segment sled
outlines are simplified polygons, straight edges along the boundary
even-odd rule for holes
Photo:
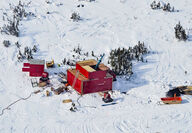
[[[46,64],[47,68],[53,67],[54,65],[54,60],[50,61],[47,61]]]
[[[165,104],[181,104],[182,98],[181,97],[177,97],[175,93],[174,96],[175,97],[169,97],[161,98],[161,101]]]

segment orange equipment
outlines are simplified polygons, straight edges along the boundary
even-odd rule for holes
[[[169,97],[161,98],[162,102],[165,104],[180,104],[182,100],[182,98],[181,97],[177,97],[175,93],[174,96],[175,97]]]

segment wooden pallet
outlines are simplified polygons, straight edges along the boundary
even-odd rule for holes
[[[70,99],[66,99],[61,102],[65,103],[69,103],[73,101]]]

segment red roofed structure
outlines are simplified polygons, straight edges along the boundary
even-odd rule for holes
[[[76,69],[68,69],[67,72],[67,80],[68,82],[76,91],[82,95],[85,94],[91,93],[102,92],[112,90],[112,88],[113,76],[108,73],[109,68],[103,64],[102,63],[100,64],[99,65],[97,70],[94,69],[97,63],[96,60],[92,60],[94,59],[90,60],[80,61],[76,63]]]
[[[45,61],[43,60],[33,59],[28,62],[30,63],[25,63],[23,64],[24,66],[22,69],[23,72],[29,72],[29,76],[34,77],[41,77],[43,72],[44,72],[44,67]]]

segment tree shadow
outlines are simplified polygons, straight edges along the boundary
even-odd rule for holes
[[[127,79],[120,76],[117,76],[117,82],[116,80],[113,84],[113,90],[116,90],[121,92],[122,93],[127,94],[127,92],[134,88],[140,87],[149,84],[149,81],[145,79],[144,75],[150,71],[152,70],[152,68],[146,67],[145,67],[146,65],[150,66],[150,64],[153,64],[157,62],[158,61],[156,61],[152,59],[151,59],[146,62],[137,62],[136,60],[133,66],[133,74],[130,79],[127,80]],[[158,54],[156,53],[152,53],[148,55],[154,54]]]
[[[123,93],[126,93],[133,88],[135,88],[146,85],[147,83],[148,85],[148,81],[142,78],[142,74],[143,75],[147,72],[151,70],[149,69],[143,69],[141,70],[139,71],[141,72],[134,72],[134,73],[130,79],[128,79],[128,80],[122,77],[118,77],[117,75],[117,81],[113,83],[113,90],[117,90]]]
[[[188,29],[187,37],[187,41],[192,41],[192,29],[190,29],[192,28]]]
[[[192,34],[188,35],[188,36],[187,40],[190,41],[192,41]]]

